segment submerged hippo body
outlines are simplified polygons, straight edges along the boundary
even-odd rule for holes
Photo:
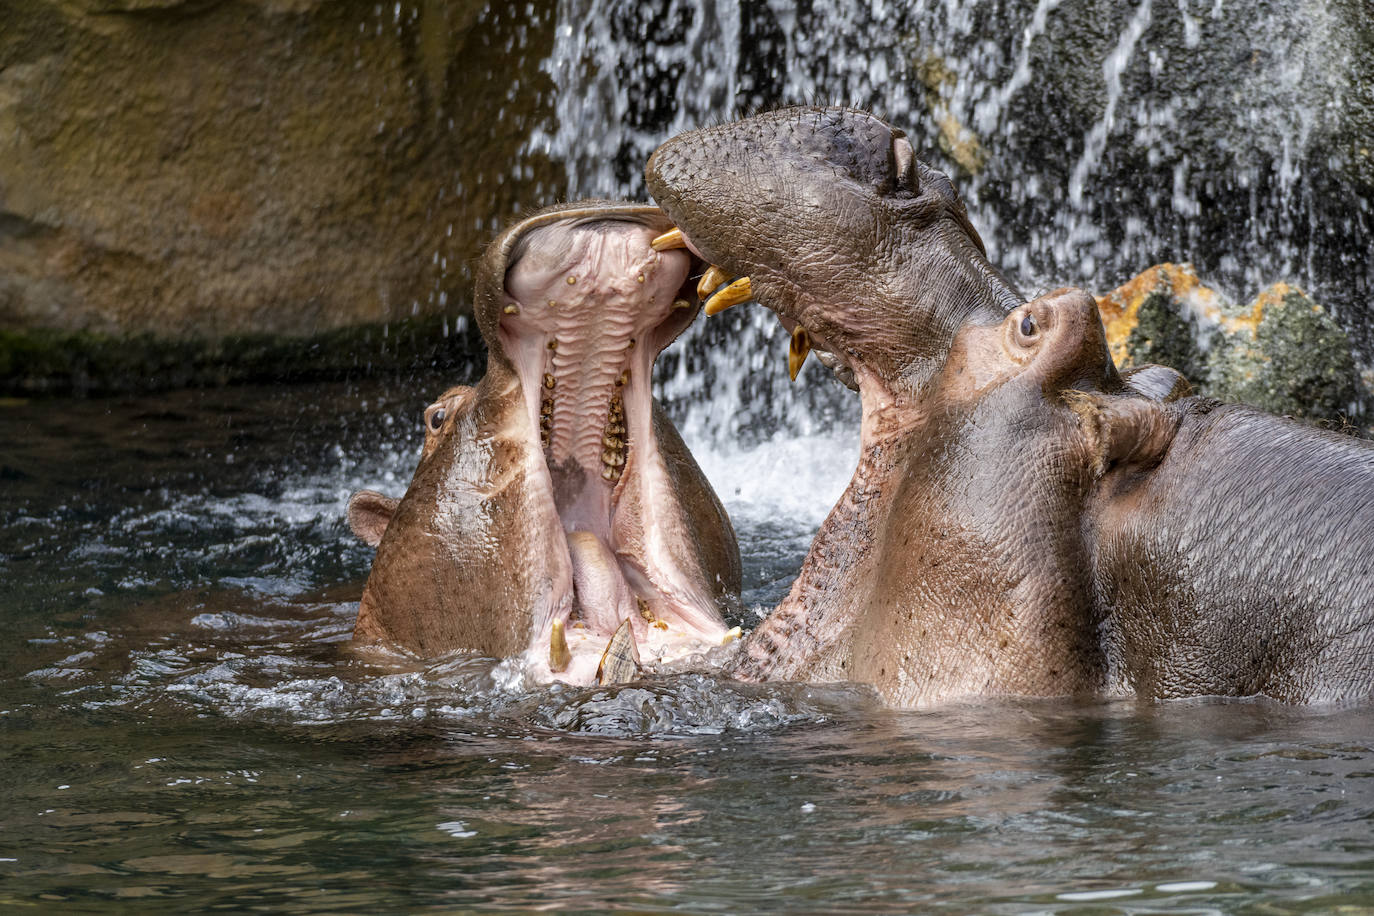
[[[734,534],[723,508],[673,427],[650,396],[650,373],[656,355],[690,323],[697,310],[695,295],[681,296],[692,258],[683,251],[653,251],[649,240],[669,227],[660,210],[640,205],[588,202],[544,210],[511,227],[491,244],[480,265],[474,311],[490,353],[487,372],[475,387],[453,388],[425,411],[426,444],[411,484],[399,503],[365,490],[350,502],[350,523],[378,552],[360,604],[355,638],[390,643],[427,656],[462,648],[498,658],[524,654],[527,672],[538,678],[591,682],[610,639],[626,620],[634,638],[628,652],[646,664],[718,645],[726,633],[719,608],[739,591],[740,565]]]
[[[736,673],[748,679],[850,679],[871,683],[892,703],[911,706],[968,696],[1134,693],[1147,697],[1265,694],[1291,701],[1366,698],[1374,694],[1374,445],[1191,396],[1181,375],[1158,366],[1120,374],[1110,359],[1094,301],[1085,293],[1065,289],[1027,304],[992,267],[947,178],[917,162],[905,137],[874,117],[846,109],[783,110],[678,136],[655,152],[646,173],[651,191],[698,254],[737,277],[792,330],[794,354],[813,348],[859,391],[863,412],[859,463],[849,487],[822,526],[787,599],[751,634]]]
[[[1192,397],[1165,404],[1145,404],[1122,398],[1085,397],[1076,406],[1105,466],[1084,513],[1096,584],[1106,616],[1106,647],[1116,678],[1148,697],[1264,694],[1293,703],[1374,698],[1374,442],[1316,429],[1248,407]]]

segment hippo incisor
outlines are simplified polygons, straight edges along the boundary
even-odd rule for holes
[[[350,501],[350,523],[378,551],[360,603],[355,638],[389,643],[426,655],[462,649],[496,657],[523,655],[526,676],[582,683],[626,679],[636,667],[700,652],[729,638],[720,610],[740,588],[740,561],[734,533],[723,508],[674,428],[651,397],[650,376],[655,357],[695,318],[699,300],[685,287],[692,259],[686,251],[655,251],[649,241],[671,225],[656,207],[588,200],[544,210],[511,226],[489,246],[479,267],[473,311],[489,352],[487,372],[475,387],[455,387],[425,411],[426,442],[411,484],[400,501],[362,490]],[[618,658],[622,664],[613,675],[604,669]]]
[[[1120,374],[1112,363],[1092,297],[1064,289],[1026,303],[993,268],[948,179],[916,159],[904,133],[865,113],[840,108],[795,108],[679,135],[658,149],[646,168],[650,190],[678,228],[654,242],[662,249],[683,244],[715,266],[703,286],[739,277],[706,301],[707,315],[751,298],[776,312],[791,335],[790,371],[813,349],[861,396],[860,460],[850,485],[822,525],[790,593],[747,640],[736,674],[747,679],[854,680],[873,684],[890,703],[912,707],[968,696],[1137,693],[1141,697],[1262,694],[1294,702],[1369,698],[1374,692],[1374,444],[1186,394],[1186,380],[1162,366]]]

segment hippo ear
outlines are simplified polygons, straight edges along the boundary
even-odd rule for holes
[[[1161,461],[1171,446],[1184,412],[1176,406],[1134,395],[1105,395],[1095,392],[1065,390],[1062,395],[1079,420],[1079,424],[1095,477],[1100,477],[1113,467],[1121,465],[1152,466]]]
[[[1178,371],[1168,367],[1154,364],[1147,364],[1121,371],[1122,379],[1129,388],[1149,399],[1162,402],[1171,402],[1191,394],[1191,387],[1187,379]]]
[[[400,500],[369,490],[360,490],[352,495],[348,504],[347,515],[350,526],[355,535],[370,546],[375,547],[379,544]]]

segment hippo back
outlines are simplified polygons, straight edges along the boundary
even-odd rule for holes
[[[1249,408],[1190,398],[1179,403],[1183,416],[1171,446],[1155,468],[1124,467],[1108,472],[1099,491],[1097,511],[1088,512],[1097,591],[1106,614],[1108,656],[1116,685],[1148,697],[1262,694],[1289,702],[1336,701],[1374,697],[1374,443],[1309,427]]]

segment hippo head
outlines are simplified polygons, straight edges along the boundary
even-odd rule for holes
[[[364,490],[350,504],[350,522],[379,550],[361,602],[356,634],[360,639],[389,642],[426,655],[462,648],[495,657],[522,655],[535,680],[592,681],[604,656],[618,653],[648,665],[717,645],[726,635],[719,604],[739,589],[739,560],[733,532],[719,502],[650,393],[650,373],[656,356],[692,321],[699,306],[686,282],[693,258],[685,251],[655,251],[649,241],[670,227],[657,207],[592,201],[546,209],[511,226],[490,245],[479,267],[474,311],[489,352],[488,370],[476,386],[446,391],[424,414],[426,440],[413,481],[398,503]],[[621,634],[616,653],[606,651],[613,634]]]
[[[682,234],[675,240],[721,269],[701,284],[708,294],[721,278],[741,277],[706,300],[708,315],[750,298],[776,312],[791,333],[790,370],[812,349],[860,391],[863,413],[858,466],[848,488],[822,525],[788,597],[749,637],[736,672],[747,679],[853,679],[872,684],[892,703],[916,705],[972,694],[1051,694],[1093,689],[1104,676],[1095,644],[1079,508],[1109,454],[1081,431],[1087,393],[1135,398],[1147,387],[1171,387],[1173,379],[1157,373],[1124,383],[1110,358],[1093,298],[1082,291],[1060,290],[1026,303],[992,266],[949,180],[916,159],[905,135],[865,112],[836,108],[793,108],[680,135],[656,150],[646,169],[650,189]]]
[[[1023,300],[987,260],[985,250],[948,178],[916,159],[907,136],[871,115],[850,109],[805,107],[784,109],[679,135],[661,146],[650,159],[645,173],[651,193],[683,233],[686,245],[728,275],[748,278],[747,286],[738,282],[707,302],[707,314],[749,297],[775,311],[792,334],[792,366],[812,348],[847,382],[920,392],[944,363],[956,332],[967,323],[994,323]]]

